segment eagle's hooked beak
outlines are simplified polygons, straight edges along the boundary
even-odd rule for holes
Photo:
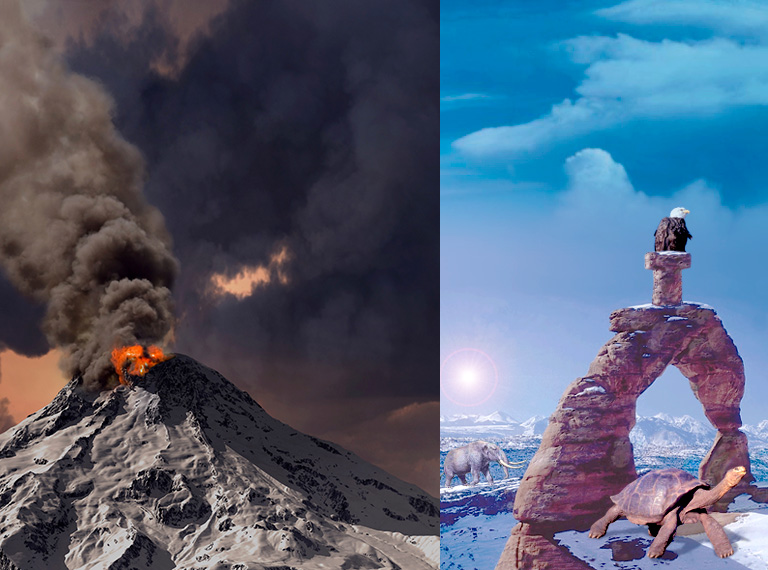
[[[684,211],[684,215],[685,213],[686,215],[690,213],[690,211],[686,209],[682,210]]]

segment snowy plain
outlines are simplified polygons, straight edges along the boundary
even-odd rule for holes
[[[586,532],[567,531],[555,535],[556,540],[574,556],[596,569],[646,570],[654,568],[711,570],[768,569],[768,505],[756,503],[746,496],[739,496],[729,508],[729,512],[739,513],[738,518],[724,527],[736,551],[729,559],[717,558],[705,533],[675,537],[664,558],[656,560],[646,558],[645,553],[651,541],[646,529],[621,519],[612,525],[604,538],[589,539]],[[487,570],[495,567],[512,529],[517,523],[512,514],[514,496],[528,463],[522,469],[510,472],[510,478],[503,479],[502,468],[492,463],[493,485],[483,480],[477,485],[447,487],[441,472],[440,570]],[[635,460],[639,473],[665,467],[677,467],[695,474],[714,437],[715,431],[688,416],[674,418],[663,414],[649,417],[639,417],[631,438],[635,447]],[[537,449],[547,419],[536,418],[520,423],[500,411],[490,416],[441,417],[441,464],[448,451],[475,439],[486,439],[501,444],[510,461],[530,461]],[[768,420],[742,429],[749,437],[753,472],[758,481],[768,482]],[[493,422],[495,418],[510,420],[506,431],[501,421]]]

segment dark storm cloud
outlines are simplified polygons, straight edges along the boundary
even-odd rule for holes
[[[162,14],[150,10],[133,35],[117,37],[106,24],[90,44],[71,44],[68,58],[74,69],[101,80],[117,99],[116,120],[122,133],[141,148],[148,160],[147,196],[165,215],[183,269],[175,293],[181,319],[176,348],[214,366],[251,389],[260,401],[290,393],[297,399],[383,394],[428,399],[436,397],[434,365],[438,357],[438,40],[437,3],[402,0],[387,2],[332,1],[322,2],[233,2],[229,10],[210,23],[210,33],[191,42],[186,67],[173,79],[151,71],[151,61],[175,41]],[[215,271],[233,275],[247,265],[265,265],[280,247],[288,247],[287,286],[275,280],[244,300],[212,296],[208,282]],[[308,421],[306,410],[297,427]]]
[[[178,265],[170,253],[170,240],[158,211],[147,204],[141,193],[143,165],[139,152],[116,133],[111,120],[112,102],[98,85],[63,68],[49,43],[26,23],[16,2],[3,2],[0,11],[0,183],[0,260],[9,280],[24,293],[47,306],[41,326],[50,345],[63,348],[65,373],[82,374],[87,385],[99,387],[110,372],[109,354],[116,345],[161,340],[172,326],[169,289]]]
[[[50,349],[41,329],[41,325],[45,310],[43,304],[37,304],[21,295],[0,272],[0,325],[0,351],[7,347],[17,353],[29,356],[41,356]]]

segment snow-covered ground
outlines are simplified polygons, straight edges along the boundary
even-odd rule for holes
[[[768,507],[741,495],[728,510],[744,514],[725,527],[736,553],[728,559],[717,558],[706,535],[677,536],[668,549],[669,554],[658,561],[644,557],[651,540],[646,529],[623,520],[615,522],[603,539],[589,539],[586,532],[570,531],[556,534],[555,538],[574,555],[594,568],[638,570],[653,568],[715,570],[768,568]],[[501,479],[503,472],[497,464],[492,464],[493,485],[484,481],[477,485],[441,488],[441,523],[440,570],[488,570],[495,567],[512,528],[517,524],[511,512],[514,495],[527,466],[510,473],[510,479]],[[676,418],[660,414],[652,417],[640,417],[631,437],[634,443],[638,472],[665,467],[679,467],[695,474],[701,461],[714,440],[714,430],[687,416]],[[514,422],[505,433],[502,424],[478,423],[474,429],[479,433],[491,431],[501,436],[485,438],[502,445],[510,461],[530,461],[538,446],[541,434],[521,435],[519,427],[523,422]],[[749,436],[753,473],[759,481],[768,481],[768,420],[755,426],[745,426],[743,430]],[[463,419],[463,426],[450,425],[450,418],[441,418],[441,464],[448,450],[472,440],[473,428],[468,418]]]
[[[726,559],[720,559],[715,555],[708,537],[703,532],[687,536],[676,536],[669,546],[663,558],[654,560],[646,557],[645,553],[651,542],[646,527],[635,525],[623,519],[611,525],[605,537],[596,540],[588,538],[587,532],[568,531],[556,534],[555,538],[574,555],[595,569],[609,569],[646,570],[658,568],[671,569],[723,570],[740,569],[765,570],[768,566],[768,505],[756,504],[742,495],[739,508],[749,511],[742,514],[733,522],[724,527],[734,549],[734,554]],[[498,560],[487,562],[490,569]]]
[[[440,570],[453,570],[490,569],[494,567],[505,544],[511,529],[516,523],[511,511],[514,494],[520,482],[520,475],[509,479],[496,481],[493,485],[483,482],[475,486],[466,486],[458,485],[449,489],[441,489],[441,498]]]

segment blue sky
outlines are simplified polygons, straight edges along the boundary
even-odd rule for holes
[[[443,396],[441,413],[484,413],[502,408],[521,419],[552,413],[566,385],[583,374],[603,343],[612,337],[607,318],[614,309],[650,302],[652,274],[643,267],[643,254],[653,248],[653,232],[659,220],[677,205],[690,209],[692,267],[683,273],[684,300],[708,303],[717,310],[745,362],[748,386],[741,414],[747,424],[768,418],[768,342],[768,190],[768,3],[631,0],[627,2],[483,2],[470,4],[444,0],[441,5],[441,360],[465,346],[484,351],[494,360],[499,379],[494,396],[479,406],[463,407]],[[639,399],[639,413],[686,413],[706,421],[683,376],[672,368]]]

